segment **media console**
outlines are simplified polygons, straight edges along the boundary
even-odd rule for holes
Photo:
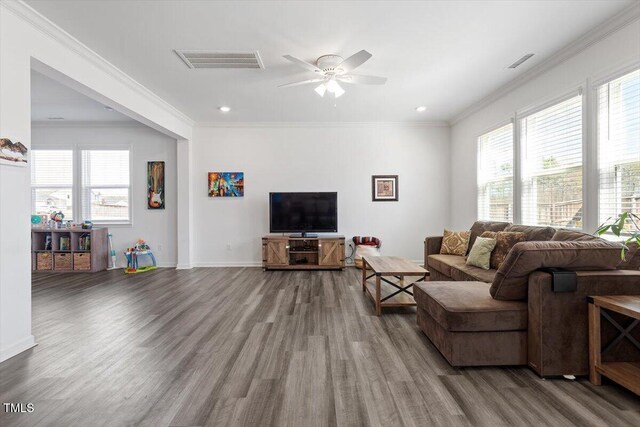
[[[262,261],[264,270],[275,269],[307,270],[322,269],[343,269],[345,265],[345,236],[302,237],[280,236],[267,235],[262,238]]]

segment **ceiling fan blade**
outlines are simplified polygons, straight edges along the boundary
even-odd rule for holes
[[[367,75],[348,74],[344,75],[337,76],[337,78],[346,83],[357,84],[378,85],[382,85],[386,83],[387,79],[386,77],[373,76]]]
[[[316,79],[312,79],[296,82],[281,85],[277,86],[281,88],[285,87],[289,87],[302,85],[320,82],[325,80],[323,78],[320,78]]]
[[[284,55],[283,57],[288,60],[297,65],[310,71],[318,73],[322,73],[322,70],[310,63],[297,58],[290,55]]]
[[[372,57],[372,54],[371,54],[365,50],[362,50],[346,59],[336,68],[340,68],[346,73],[358,67]]]

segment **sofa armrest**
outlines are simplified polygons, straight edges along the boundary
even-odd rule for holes
[[[444,236],[431,236],[425,238],[424,243],[424,265],[427,269],[427,259],[429,255],[436,254],[440,253],[443,237]]]
[[[600,240],[596,241],[528,241],[515,244],[497,271],[491,286],[490,293],[494,298],[502,300],[523,300],[527,298],[528,278],[531,273],[539,269],[547,267],[561,268],[574,271],[581,270],[589,270],[593,271],[612,270],[620,263],[621,244]]]
[[[604,270],[600,271],[577,271],[577,287],[575,292],[553,292],[551,274],[539,271],[530,274],[528,280],[528,365],[541,376],[584,375],[588,374],[588,308],[587,297],[598,295],[640,295],[640,271],[622,270]],[[633,361],[640,361],[640,352],[627,342],[622,342],[606,354],[614,359]],[[617,334],[615,328],[607,322],[602,322],[602,342],[610,342]]]

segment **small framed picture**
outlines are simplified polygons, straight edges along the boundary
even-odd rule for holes
[[[372,201],[376,202],[379,201],[398,201],[398,175],[372,175]]]

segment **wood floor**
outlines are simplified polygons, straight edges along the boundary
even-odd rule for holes
[[[415,326],[415,312],[413,308],[397,309],[375,318],[372,301],[361,291],[356,269],[342,272],[264,272],[256,267],[180,270],[162,269],[138,275],[125,275],[120,271],[66,275],[36,274],[33,280],[33,324],[37,347],[0,364],[0,401],[35,404],[34,413],[0,415],[1,426],[152,426],[257,425],[310,426],[339,425],[412,426],[445,425],[640,425],[640,399],[615,385],[592,386],[585,380],[541,380],[526,368],[493,368],[453,369]]]

